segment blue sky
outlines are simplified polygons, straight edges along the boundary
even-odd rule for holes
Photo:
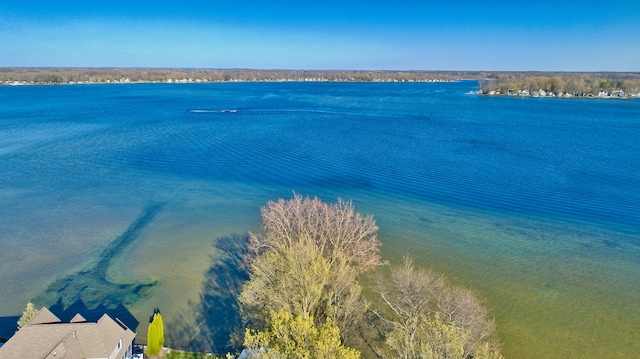
[[[640,0],[611,1],[467,1],[454,0],[433,2],[405,0],[387,1],[280,1],[189,1],[67,1],[0,0],[0,66],[129,67],[174,67],[207,68],[399,70],[512,70],[573,71],[640,71]]]

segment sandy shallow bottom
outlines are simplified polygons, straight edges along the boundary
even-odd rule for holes
[[[569,223],[495,213],[486,213],[364,192],[350,193],[358,211],[374,214],[379,225],[384,257],[397,264],[405,253],[414,256],[417,263],[446,273],[452,281],[475,289],[496,317],[499,332],[504,344],[504,354],[509,357],[532,358],[542,355],[572,357],[576,346],[584,348],[583,357],[631,357],[638,348],[638,333],[633,326],[640,313],[635,301],[640,291],[627,283],[638,282],[637,263],[640,253],[634,244],[638,237],[628,232],[606,230],[584,223]],[[211,308],[222,303],[206,299],[221,289],[212,287],[209,282],[217,277],[211,272],[225,255],[216,245],[234,235],[246,235],[248,229],[259,230],[258,209],[262,205],[253,199],[230,201],[198,197],[197,201],[185,201],[179,206],[167,204],[133,244],[110,263],[109,278],[115,282],[158,280],[148,295],[126,307],[140,320],[139,339],[144,342],[149,308],[161,307],[167,327],[175,334],[168,339],[170,345],[208,350],[204,336],[211,334],[213,324],[204,316],[222,316],[227,307]],[[338,197],[331,191],[320,196],[328,202]],[[226,343],[213,343],[213,349],[223,347]]]

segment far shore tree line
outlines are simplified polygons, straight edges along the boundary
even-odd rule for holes
[[[481,72],[428,71],[381,71],[297,70],[263,70],[241,69],[196,69],[122,68],[0,68],[0,84],[10,85],[19,84],[66,84],[89,83],[101,84],[108,83],[182,83],[205,82],[246,82],[307,81],[373,82],[411,82],[452,81],[462,79],[487,77],[489,73]]]

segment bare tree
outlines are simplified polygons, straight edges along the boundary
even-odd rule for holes
[[[444,322],[453,325],[467,333],[464,342],[464,350],[467,355],[475,352],[477,347],[483,342],[489,340],[493,341],[493,337],[495,330],[495,325],[494,321],[489,319],[489,314],[487,309],[483,307],[477,297],[468,289],[458,286],[447,285],[440,290],[435,292],[435,301],[438,311],[442,316]]]
[[[405,358],[459,358],[500,357],[499,348],[494,332],[495,326],[493,320],[488,319],[488,313],[471,291],[448,283],[442,275],[429,271],[414,268],[412,259],[405,257],[403,265],[391,270],[391,279],[388,284],[379,282],[378,290],[383,306],[375,312],[387,326],[386,333],[386,343],[390,348],[394,356]],[[482,353],[475,354],[480,346]]]
[[[338,325],[342,338],[347,340],[356,333],[356,329],[363,320],[368,304],[361,295],[361,287],[357,281],[359,275],[381,264],[379,253],[380,243],[377,238],[377,227],[372,216],[363,216],[355,211],[352,203],[339,200],[334,204],[325,204],[317,198],[303,197],[295,193],[291,200],[280,199],[276,202],[270,201],[262,210],[263,234],[250,234],[249,253],[245,260],[250,272],[250,280],[246,283],[240,296],[244,317],[258,327],[263,326],[270,310],[283,310],[295,316],[311,316],[320,324],[328,318]]]
[[[382,263],[379,253],[380,247],[380,242],[377,238],[377,232],[378,228],[372,216],[364,216],[355,211],[351,201],[346,202],[340,199],[335,204],[325,204],[316,197],[312,199],[294,193],[294,197],[289,200],[280,199],[276,202],[270,201],[261,210],[264,234],[251,234],[249,246],[249,260],[269,249],[279,250],[283,248],[292,248],[303,243],[309,243],[315,245],[330,262],[339,255],[344,255],[348,263],[354,267],[359,274],[374,268]]]

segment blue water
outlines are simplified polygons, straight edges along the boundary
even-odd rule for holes
[[[584,357],[624,357],[640,350],[639,311],[640,278],[640,101],[487,97],[464,94],[475,87],[475,82],[443,83],[287,83],[99,85],[0,87],[0,316],[18,315],[26,301],[39,297],[55,281],[91,267],[116,239],[122,237],[140,217],[149,219],[128,246],[110,260],[107,274],[116,282],[156,280],[159,284],[145,296],[125,298],[128,308],[143,324],[154,306],[161,306],[169,324],[193,310],[202,298],[205,273],[219,253],[211,243],[232,234],[259,230],[259,208],[269,200],[291,196],[292,190],[331,202],[340,197],[353,200],[357,210],[377,218],[385,256],[393,262],[407,252],[417,257],[417,262],[447,273],[454,281],[475,288],[495,313],[506,354],[516,357]],[[187,347],[190,343],[176,335],[173,345]],[[161,209],[152,217],[143,217],[150,207]]]

